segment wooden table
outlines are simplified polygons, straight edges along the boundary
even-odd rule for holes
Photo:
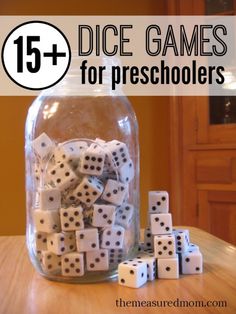
[[[190,228],[191,241],[200,246],[204,257],[204,273],[200,275],[186,275],[177,280],[157,280],[150,282],[138,289],[122,287],[115,282],[107,282],[95,284],[67,284],[48,281],[40,276],[33,268],[30,263],[25,245],[25,236],[18,236],[0,237],[0,314],[77,314],[94,313],[98,314],[129,313],[224,313],[236,314],[236,248],[229,244],[201,230],[194,228]],[[191,301],[188,307],[167,307],[147,307],[147,301],[172,301],[177,303],[178,299],[182,301]],[[195,301],[206,301],[227,301],[227,307],[193,307]],[[139,308],[127,302],[125,307],[116,306],[125,301],[134,301],[142,303]]]

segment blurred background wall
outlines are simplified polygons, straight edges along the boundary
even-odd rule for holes
[[[25,201],[24,178],[24,125],[28,109],[34,98],[32,97],[0,97],[0,141],[1,153],[0,157],[1,169],[0,192],[0,235],[12,235],[25,233]],[[169,160],[169,126],[168,97],[129,97],[132,103],[139,123],[139,130],[141,157],[141,172],[140,176],[141,186],[141,225],[145,226],[147,213],[147,196],[149,190],[158,189],[162,189],[169,190],[170,185]],[[160,15],[165,14],[165,7],[166,1],[162,0],[128,1],[121,0],[109,1],[102,0],[96,1],[76,1],[72,0],[64,1],[49,1],[43,0],[39,1],[13,0],[1,0],[0,5],[0,14],[5,15],[123,15]]]

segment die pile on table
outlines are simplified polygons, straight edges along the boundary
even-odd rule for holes
[[[118,267],[118,276],[119,284],[130,287],[137,288],[145,284],[148,280],[151,281],[157,278],[166,279],[178,279],[180,273],[185,274],[197,274],[202,273],[202,263],[203,265],[202,255],[197,245],[190,243],[189,230],[185,229],[172,229],[172,216],[169,212],[169,197],[167,191],[149,191],[149,205],[148,210],[149,226],[144,231],[144,242],[140,244],[140,253],[136,258],[120,263]]]
[[[127,202],[130,183],[134,176],[134,167],[126,144],[116,140],[106,142],[100,139],[93,141],[87,141],[75,140],[57,144],[52,141],[44,132],[31,143],[35,156],[35,162],[31,170],[34,174],[34,178],[31,184],[36,192],[33,202],[32,215],[35,230],[33,244],[39,261],[44,272],[58,274],[71,277],[79,277],[90,271],[104,271],[116,268],[118,264],[127,254],[129,248],[124,239],[128,239],[133,236],[130,227],[132,218],[134,214],[134,206]]]

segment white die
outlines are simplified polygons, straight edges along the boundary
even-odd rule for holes
[[[83,210],[84,209],[80,206],[76,207],[75,206],[71,206],[67,208],[61,208],[60,211],[61,227],[63,231],[73,231],[77,230],[84,229]]]
[[[65,163],[61,163],[59,164],[58,164],[51,169],[50,170],[50,174],[49,172],[51,182],[58,188],[61,190],[63,190],[67,189],[72,186],[76,183],[78,178],[77,177],[73,170]]]
[[[157,235],[155,236],[154,237],[154,253],[156,258],[169,258],[174,256],[175,254],[176,249],[175,244],[175,239],[174,235]]]
[[[96,227],[106,227],[111,226],[114,224],[115,216],[115,206],[111,205],[106,205],[102,204],[98,205],[99,204],[94,204],[93,206],[92,225]]]
[[[86,260],[87,270],[90,271],[98,271],[107,270],[109,269],[108,250],[106,249],[101,249],[99,250],[86,252]]]
[[[40,197],[40,208],[43,210],[59,209],[61,206],[61,194],[59,189],[55,188],[49,188],[47,189],[40,189],[39,193]]]
[[[55,146],[55,145],[46,133],[42,133],[42,134],[32,141],[32,146],[36,154],[42,159],[50,155],[52,152]]]
[[[101,238],[101,247],[104,248],[110,249],[115,248],[113,249],[121,248],[123,247],[124,235],[124,228],[120,226],[118,226],[114,225],[116,226],[106,228],[103,230]]]
[[[74,197],[77,201],[81,201],[83,203],[88,207],[89,207],[99,198],[103,191],[103,186],[101,182],[96,177],[86,176],[85,176],[81,182],[75,190],[74,190],[70,196],[74,196]]]
[[[47,232],[45,233],[59,232],[61,229],[59,211],[57,210],[45,210],[36,209],[33,213],[33,217],[36,231]]]
[[[61,256],[57,256],[57,255],[49,251],[42,251],[41,254],[41,265],[44,271],[50,273],[56,273],[61,271]]]
[[[72,253],[68,253],[62,256],[61,260],[62,268],[62,274],[63,276],[74,277],[80,277],[84,275],[84,257],[83,253],[73,252]]]
[[[98,229],[96,228],[86,228],[88,229],[80,230],[76,231],[76,240],[77,248],[78,252],[84,252],[98,250],[99,248],[99,244]]]
[[[117,207],[116,216],[116,224],[118,224],[122,226],[126,229],[129,227],[132,221],[133,213],[134,213],[134,209],[133,205],[129,204],[125,203],[127,204],[124,204],[118,208]]]
[[[103,146],[105,147],[107,151],[107,155],[109,162],[109,163],[112,167],[119,168],[121,167],[130,160],[128,149],[125,143],[115,140],[108,142]]]
[[[134,166],[132,160],[130,160],[124,164],[119,168],[118,172],[120,181],[123,183],[128,183],[132,181],[134,177]]]
[[[189,230],[185,229],[174,229],[173,232],[175,236],[176,244],[176,252],[178,253],[182,253],[188,251],[190,242],[189,237]]]
[[[60,232],[62,233],[53,233],[47,236],[47,249],[57,255],[61,255],[66,253],[74,251],[76,248],[75,239],[75,235],[71,232],[64,233]]]
[[[121,206],[123,202],[127,192],[128,187],[127,185],[117,181],[109,179],[105,187],[104,191],[102,195],[102,199],[106,201],[119,206],[120,204]]]
[[[203,260],[201,252],[196,250],[192,251],[190,250],[186,252],[181,254],[181,259],[182,273],[185,274],[197,274],[202,273],[203,265]]]
[[[120,285],[126,286],[134,288],[138,288],[140,287],[147,282],[147,263],[143,261],[139,260],[129,260],[123,262],[119,264],[118,269],[118,281]]]
[[[35,247],[36,251],[48,250],[47,249],[47,233],[41,232],[35,232]]]
[[[153,251],[154,247],[154,236],[152,235],[150,227],[146,228],[144,230],[144,247],[145,251],[147,249],[152,249]]]
[[[168,213],[165,214],[163,213],[159,214],[150,214],[151,230],[152,234],[156,235],[161,234],[171,234],[172,232],[172,215]]]
[[[81,154],[88,146],[86,142],[82,141],[74,141],[72,142],[68,142],[57,145],[59,146],[55,149],[54,154],[55,162],[58,163],[66,162],[70,164],[71,165],[79,162],[79,158]]]
[[[105,156],[105,152],[103,148],[96,144],[91,144],[89,148],[84,151],[80,159],[79,171],[84,174],[94,175],[99,176],[102,174],[104,166]]]
[[[150,191],[149,194],[149,212],[152,213],[168,213],[169,209],[169,197],[168,192],[164,191]]]
[[[157,272],[156,258],[153,255],[145,253],[140,253],[136,258],[137,260],[141,260],[147,263],[147,280],[150,281],[154,280],[156,278]]]
[[[158,278],[169,279],[175,279],[179,278],[179,265],[178,256],[176,253],[175,257],[169,258],[159,259],[157,260]]]

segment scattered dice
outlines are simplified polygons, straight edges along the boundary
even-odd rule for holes
[[[149,191],[149,201],[148,220],[150,227],[146,227],[144,230],[144,242],[140,242],[138,256],[132,260],[126,260],[119,264],[118,268],[119,284],[123,286],[134,287],[138,287],[142,285],[133,281],[134,279],[129,272],[131,262],[135,263],[135,260],[144,261],[147,265],[147,280],[151,281],[156,278],[161,279],[178,279],[180,274],[198,274],[202,273],[203,263],[201,253],[198,246],[190,242],[189,231],[186,229],[172,229],[172,216],[169,212],[169,197],[167,192],[163,191]],[[116,212],[119,213],[119,206]]]

